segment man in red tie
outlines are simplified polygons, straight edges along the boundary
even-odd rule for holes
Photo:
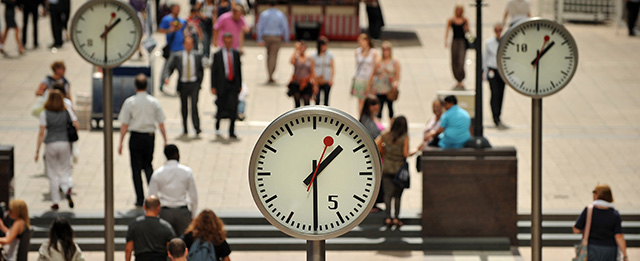
[[[217,96],[215,103],[217,108],[215,128],[218,132],[220,125],[220,119],[230,119],[229,134],[230,139],[237,139],[235,132],[235,121],[237,116],[238,100],[238,96],[240,92],[242,84],[242,78],[240,56],[239,52],[232,48],[233,42],[233,37],[231,33],[225,33],[223,36],[224,47],[222,48],[213,55],[213,63],[211,71],[211,93]]]

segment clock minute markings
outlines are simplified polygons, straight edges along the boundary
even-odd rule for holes
[[[285,127],[290,136],[293,136],[293,133],[289,126],[286,124],[285,123]]]
[[[274,153],[277,153],[277,150],[274,148],[270,146],[265,144],[265,148],[269,150]]]
[[[344,126],[343,122],[338,129],[336,133],[336,136],[340,136],[339,135],[342,130]]]
[[[362,203],[365,203],[365,200],[358,196],[359,195],[354,194],[353,197],[354,198]]]

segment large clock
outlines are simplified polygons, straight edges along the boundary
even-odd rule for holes
[[[258,208],[270,223],[288,235],[305,240],[323,240],[340,236],[358,225],[369,213],[374,204],[380,187],[381,173],[380,157],[375,142],[363,125],[347,114],[339,110],[323,106],[306,106],[288,112],[275,119],[264,131],[255,145],[250,159],[249,182],[253,198]]]
[[[92,0],[84,3],[77,11],[72,20],[70,33],[72,42],[76,50],[84,59],[93,64],[105,68],[110,68],[118,66],[131,57],[138,49],[142,35],[142,29],[140,21],[137,16],[135,10],[131,8],[129,4],[118,0]]]
[[[578,50],[575,40],[565,27],[553,21],[543,18],[530,18],[512,27],[501,39],[497,54],[498,68],[503,79],[518,92],[530,97],[539,98],[553,94],[565,87],[576,72],[578,61]]]

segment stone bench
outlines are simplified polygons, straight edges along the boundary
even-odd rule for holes
[[[508,237],[513,245],[517,245],[517,161],[515,147],[501,147],[481,149],[464,148],[460,149],[444,149],[428,147],[423,149],[421,159],[423,182],[422,234],[426,237]]]

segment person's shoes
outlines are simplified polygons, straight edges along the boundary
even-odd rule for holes
[[[137,208],[142,208],[143,206],[143,204],[141,203],[136,203],[133,205]]]
[[[404,225],[403,222],[398,219],[393,219],[393,224],[398,227],[400,227]]]
[[[235,134],[230,134],[229,138],[235,140],[239,139],[238,138]]]
[[[386,218],[384,222],[385,225],[389,227],[392,225],[392,220],[390,218]]]
[[[452,89],[455,90],[459,90],[464,91],[465,89],[466,88],[462,85],[457,85]]]
[[[196,131],[196,135],[198,135],[203,132],[202,131],[201,129],[197,129]]]
[[[220,125],[219,120],[216,120],[215,125],[215,130],[218,131],[220,127]]]
[[[239,121],[244,121],[245,117],[246,116],[242,113],[239,113],[237,117]]]
[[[33,49],[38,49],[39,47],[38,43],[37,45],[36,43],[33,47]]]
[[[59,209],[59,205],[58,204],[54,204],[51,206],[51,210],[56,211]]]
[[[497,123],[496,124],[496,128],[500,130],[504,130],[509,129],[509,126],[505,125],[503,122],[499,122]]]
[[[71,196],[71,189],[69,189],[66,194],[66,198],[68,201],[69,206],[70,208],[74,208],[74,203]]]

